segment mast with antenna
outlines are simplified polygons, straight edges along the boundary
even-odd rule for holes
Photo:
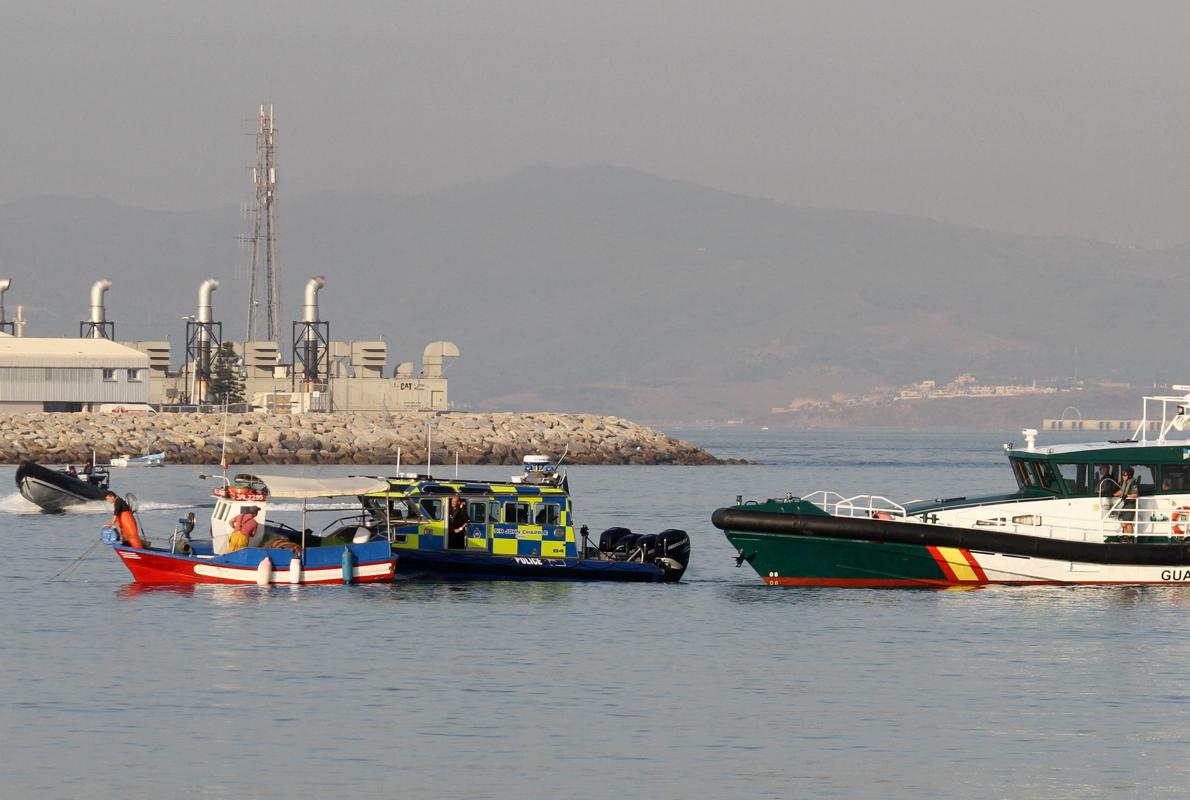
[[[266,311],[267,340],[280,342],[280,267],[277,255],[276,169],[275,162],[275,121],[273,104],[260,104],[256,137],[256,162],[252,169],[255,192],[255,205],[253,211],[252,232],[241,238],[250,244],[249,285],[249,302],[246,337],[248,341],[257,341],[257,310],[261,304],[259,295],[258,278],[263,261],[263,286],[265,293],[264,303]]]

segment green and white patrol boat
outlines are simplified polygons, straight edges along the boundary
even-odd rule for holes
[[[899,503],[872,494],[850,497],[827,491],[758,502],[743,502],[715,511],[711,519],[738,550],[737,564],[749,563],[769,585],[860,587],[940,587],[997,584],[1190,584],[1190,439],[1179,435],[1190,428],[1190,396],[1145,396],[1141,422],[1131,439],[1038,447],[1035,430],[1025,429],[1025,447],[1004,445],[1018,490],[1008,494]],[[1176,391],[1190,391],[1190,386],[1175,386]]]

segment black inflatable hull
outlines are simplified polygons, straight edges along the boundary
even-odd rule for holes
[[[97,501],[102,501],[106,493],[106,487],[96,486],[57,470],[42,466],[32,461],[24,461],[18,467],[15,478],[16,485],[22,496],[47,512],[56,513],[64,511],[67,507]]]

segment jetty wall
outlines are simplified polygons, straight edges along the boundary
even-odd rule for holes
[[[407,413],[381,414],[352,413],[291,415],[234,414],[226,416],[226,449],[228,464],[395,464],[399,452],[402,464],[425,464],[427,424],[432,426],[432,459],[435,464],[454,464],[455,453],[463,464],[518,464],[524,455],[538,453],[558,458],[569,445],[566,461],[573,464],[709,464],[718,462],[711,454],[687,442],[621,418],[586,414],[550,413]],[[15,463],[28,459],[48,463],[83,463],[94,451],[100,464],[120,454],[138,455],[164,451],[169,464],[219,464],[223,446],[225,417],[215,414],[110,414],[34,413],[0,415],[0,463]]]

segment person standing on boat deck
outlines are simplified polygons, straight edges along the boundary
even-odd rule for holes
[[[455,496],[450,499],[450,509],[448,519],[448,548],[453,549],[463,549],[465,545],[466,534],[468,522],[465,504],[461,497]]]
[[[1122,533],[1131,534],[1135,531],[1133,524],[1139,491],[1139,486],[1132,467],[1125,467],[1121,473],[1122,482],[1119,489],[1113,493],[1113,497],[1121,498],[1119,515],[1122,525]]]
[[[138,549],[144,549],[144,543],[140,537],[137,525],[133,514],[127,503],[113,491],[108,490],[104,499],[113,506],[113,517],[107,527],[115,528],[120,531],[123,543]]]
[[[255,517],[259,509],[255,506],[247,506],[242,509],[241,513],[230,520],[232,531],[228,544],[228,552],[247,547],[257,532],[258,524]]]

